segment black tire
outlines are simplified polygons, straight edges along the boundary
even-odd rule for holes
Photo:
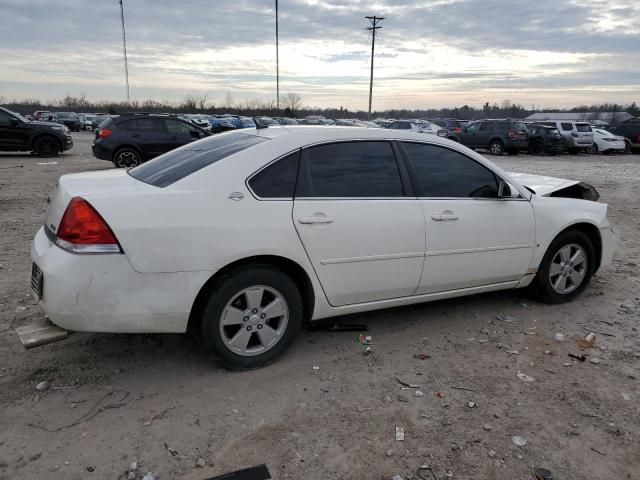
[[[494,140],[490,142],[489,146],[489,150],[492,155],[500,156],[503,155],[504,151],[504,144],[499,140]]]
[[[60,145],[56,138],[49,135],[45,135],[40,137],[36,139],[33,149],[35,153],[39,156],[44,157],[48,157],[57,155],[60,151]]]
[[[531,154],[534,155],[542,155],[544,152],[544,146],[542,142],[537,141],[530,144],[530,148],[529,149]]]
[[[130,148],[122,148],[117,150],[113,158],[113,164],[118,168],[131,168],[139,165],[143,162],[140,154],[137,150]]]
[[[200,337],[203,345],[209,354],[224,367],[231,370],[243,370],[259,368],[272,362],[285,352],[302,328],[303,320],[303,303],[301,294],[293,280],[287,275],[281,271],[268,265],[256,265],[242,268],[224,276],[212,290],[210,297],[204,309],[200,322]],[[288,314],[288,318],[285,329],[277,343],[264,352],[249,356],[245,356],[234,352],[226,345],[220,330],[220,323],[227,304],[240,294],[243,290],[254,286],[263,286],[279,292],[285,303]],[[251,339],[256,338],[257,332],[251,333]],[[241,326],[239,330],[245,327]]]
[[[599,154],[599,149],[596,143],[593,143],[591,147],[590,146],[590,150],[588,149],[587,148],[587,153],[593,154],[595,155]]]
[[[544,256],[535,278],[529,287],[529,292],[539,301],[550,304],[558,304],[571,301],[581,294],[588,285],[593,274],[596,261],[596,256],[595,249],[592,242],[584,233],[574,230],[569,230],[561,234],[552,242]],[[573,290],[568,293],[562,294],[558,292],[553,288],[550,276],[550,271],[552,262],[561,249],[572,244],[576,244],[582,247],[586,255],[586,265],[582,282]]]
[[[625,148],[624,153],[627,154],[631,154],[632,152],[631,143],[625,140]]]

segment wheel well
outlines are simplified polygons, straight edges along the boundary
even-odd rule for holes
[[[195,299],[189,317],[187,330],[192,331],[196,327],[208,300],[211,291],[226,277],[230,275],[237,269],[254,265],[266,265],[280,270],[292,278],[299,290],[303,301],[303,305],[304,323],[309,322],[313,312],[315,301],[315,296],[311,281],[305,270],[295,262],[289,259],[283,257],[270,255],[260,255],[246,258],[230,263],[218,271],[203,285]]]
[[[595,272],[599,269],[601,261],[602,253],[602,241],[600,233],[598,228],[592,224],[588,223],[579,223],[570,226],[558,234],[559,235],[568,231],[579,231],[584,234],[590,239],[593,244],[594,248],[596,252],[596,263],[594,271]]]
[[[502,138],[498,137],[494,137],[490,139],[489,144],[490,145],[495,142],[498,142],[502,144],[504,148],[505,142]]]
[[[63,145],[59,138],[58,139],[55,135],[48,133],[41,133],[36,136],[32,139],[31,148],[35,148],[35,145],[38,140],[42,138],[47,137],[54,139],[54,140],[57,144],[60,152],[62,152]]]
[[[131,145],[125,144],[126,145],[121,145],[117,147],[114,151],[112,161],[115,160],[115,157],[118,152],[123,149],[129,149],[134,150],[141,156],[141,160],[145,160],[143,158],[143,154],[140,148],[136,147],[135,145]]]

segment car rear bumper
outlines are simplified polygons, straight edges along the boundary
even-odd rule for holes
[[[41,227],[33,241],[31,251],[32,259],[42,273],[41,296],[33,293],[40,307],[55,325],[70,331],[132,333],[185,333],[190,312],[197,294],[213,273],[208,271],[146,274],[135,272],[124,254],[79,255],[70,253],[53,244]]]
[[[109,149],[94,141],[92,145],[92,152],[94,157],[99,159],[108,161],[112,161],[113,157],[113,152]]]

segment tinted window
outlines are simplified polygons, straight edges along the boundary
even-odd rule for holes
[[[9,125],[11,116],[5,112],[4,111],[0,111],[0,125]]]
[[[576,124],[576,128],[578,132],[590,132],[592,131],[590,125],[586,124]]]
[[[439,126],[444,127],[448,127],[447,122],[440,120],[437,120],[433,121],[433,123]]]
[[[299,152],[295,152],[281,159],[265,168],[252,178],[249,182],[250,187],[256,195],[262,198],[293,198],[298,170],[299,156]]]
[[[136,131],[137,129],[137,121],[135,120],[127,120],[129,121],[120,122],[116,124],[118,128],[118,129],[128,131]]]
[[[474,124],[470,124],[467,128],[467,132],[472,133],[473,133],[477,132],[480,126],[480,123],[472,123]]]
[[[497,197],[498,187],[495,175],[485,167],[477,162],[457,152],[438,146],[414,143],[402,143],[414,167],[422,189],[422,196],[429,197],[488,197],[493,198]]]
[[[173,120],[167,119],[169,120],[165,120],[166,127],[168,132],[172,133],[181,134],[189,134],[192,129],[188,124]]]
[[[159,187],[165,187],[205,167],[240,151],[268,140],[259,136],[233,133],[225,133],[204,139],[194,144],[189,144],[160,156],[129,171],[131,176],[141,181]]]
[[[492,131],[494,127],[494,123],[492,122],[481,122],[479,130],[482,131]]]
[[[403,189],[397,164],[391,145],[387,142],[346,142],[318,146],[310,148],[306,151],[306,168],[303,173],[304,181],[300,190],[296,192],[296,196],[309,197],[403,197]]]
[[[512,124],[512,128],[517,131],[521,131],[526,132],[527,130],[525,124],[522,122],[513,122]]]
[[[164,131],[162,119],[150,118],[140,118],[135,121],[137,121],[137,130],[141,131],[158,132],[162,132]]]
[[[573,129],[573,125],[570,123],[561,123],[561,128],[565,131],[572,131]]]

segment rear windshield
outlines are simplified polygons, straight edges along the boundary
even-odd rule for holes
[[[130,170],[129,174],[138,180],[159,187],[165,187],[207,166],[236,153],[267,140],[266,138],[250,135],[231,132],[212,136],[169,152]]]
[[[578,132],[590,132],[592,131],[590,125],[586,124],[576,124],[576,128]]]

